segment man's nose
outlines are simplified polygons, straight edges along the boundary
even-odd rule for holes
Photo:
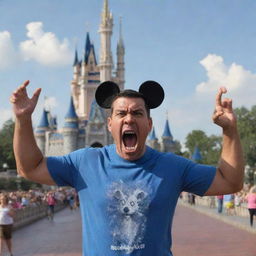
[[[125,117],[125,122],[129,123],[127,122],[133,122],[134,120],[134,118],[132,114],[128,113]]]

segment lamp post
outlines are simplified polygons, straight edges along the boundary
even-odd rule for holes
[[[9,167],[7,163],[3,163],[3,165],[2,166],[4,171],[8,171],[7,170]]]

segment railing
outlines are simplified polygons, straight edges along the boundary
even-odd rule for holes
[[[30,224],[34,222],[47,216],[47,205],[43,204],[41,205],[31,206],[27,206],[24,208],[15,210],[14,225],[13,227],[15,230],[22,227]],[[62,210],[66,206],[62,203],[57,203],[54,208],[55,212]]]
[[[206,206],[210,208],[217,208],[217,202],[216,197],[207,196],[203,197],[196,196],[195,203],[199,205]],[[239,206],[234,206],[234,213],[235,215],[244,217],[248,217],[249,215],[247,207],[245,203],[243,203]],[[223,203],[223,210],[225,210],[225,203]]]

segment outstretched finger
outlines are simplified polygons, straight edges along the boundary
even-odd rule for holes
[[[222,106],[222,101],[221,100],[222,94],[227,92],[227,89],[224,87],[220,87],[216,96],[216,107]]]
[[[20,87],[20,89],[25,89],[28,85],[30,81],[28,80],[26,80]]]
[[[41,88],[40,88],[36,89],[36,90],[33,95],[32,98],[32,99],[36,104],[37,102],[41,92]]]

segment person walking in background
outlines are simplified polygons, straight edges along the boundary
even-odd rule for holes
[[[53,192],[49,192],[47,195],[46,199],[47,205],[47,215],[49,220],[53,220],[54,216],[54,207],[56,203],[56,198],[55,200],[54,194]]]
[[[4,245],[5,243],[7,247],[9,252],[8,256],[13,256],[12,251],[12,229],[13,223],[14,211],[10,205],[8,204],[9,200],[7,195],[1,194],[0,197],[0,254],[1,256],[4,250]]]
[[[253,219],[255,215],[256,217],[256,186],[253,186],[250,190],[247,196],[246,195],[247,207],[249,212],[250,218],[250,225],[252,228],[253,224]]]
[[[234,194],[226,194],[228,195],[224,195],[224,204],[226,211],[227,215],[235,215],[234,200]]]
[[[223,209],[223,200],[224,196],[222,195],[218,195],[217,198],[217,205],[218,209],[217,207],[218,213],[222,213]]]

